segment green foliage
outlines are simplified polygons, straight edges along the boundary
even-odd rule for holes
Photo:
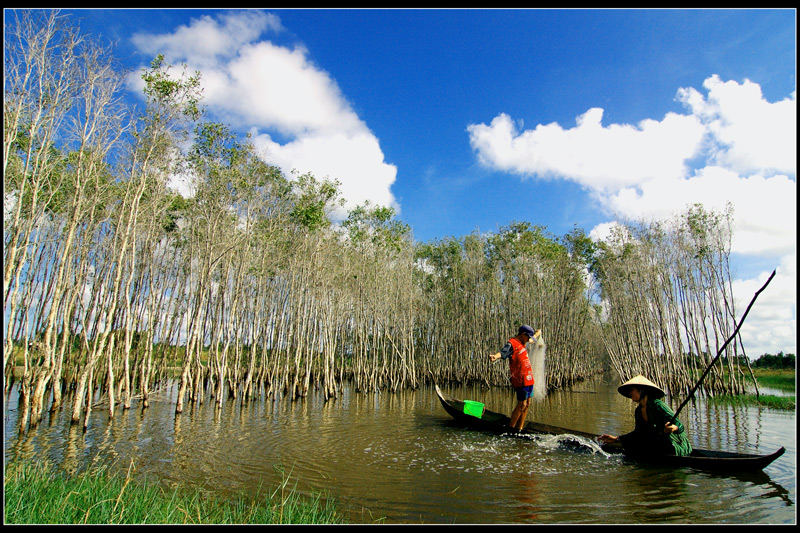
[[[488,240],[487,254],[492,264],[511,265],[519,258],[525,256],[538,258],[544,260],[550,260],[566,258],[567,249],[554,238],[545,234],[545,228],[541,226],[533,226],[528,222],[512,222],[511,224],[501,229],[498,234],[491,236]]]
[[[781,351],[775,355],[765,353],[753,362],[753,367],[758,368],[783,369],[796,368],[796,363],[795,354],[785,354]]]
[[[372,206],[368,199],[364,204],[358,206],[350,211],[347,218],[343,223],[343,227],[347,229],[351,242],[358,246],[370,241],[378,249],[386,249],[399,252],[411,243],[411,231],[410,226],[395,219],[395,211],[392,207],[378,206]]]
[[[192,168],[196,187],[196,201],[208,207],[230,204],[236,196],[236,187],[242,178],[239,166],[242,158],[243,148],[228,127],[219,123],[205,122],[197,125],[195,129],[195,139],[189,157],[189,161]]]
[[[689,206],[683,215],[685,225],[680,231],[686,234],[693,247],[694,259],[702,260],[719,251],[718,240],[729,238],[732,215],[732,206],[729,202],[723,212],[710,211],[704,208],[702,204],[696,203]]]
[[[177,228],[177,221],[184,216],[189,206],[189,203],[182,195],[174,193],[168,193],[167,198],[168,206],[162,218],[161,228],[167,233],[173,233]]]
[[[85,216],[63,258],[70,265],[60,307],[51,307],[20,297],[16,316],[32,316],[32,336],[42,334],[43,309],[57,309],[59,326],[69,321],[81,330],[113,302],[116,323],[134,322],[133,357],[141,357],[146,327],[158,327],[159,342],[181,342],[184,325],[179,320],[144,326],[145,318],[189,317],[203,344],[231,336],[238,366],[244,364],[241,335],[260,335],[264,332],[240,333],[239,320],[257,323],[263,317],[295,340],[309,334],[295,318],[312,309],[315,322],[334,328],[327,333],[347,347],[333,355],[333,367],[355,375],[354,365],[373,372],[369,380],[380,386],[416,386],[423,367],[450,368],[450,378],[485,379],[483,366],[465,352],[484,348],[521,316],[552,324],[554,357],[573,377],[579,365],[567,351],[580,353],[586,334],[580,266],[589,264],[597,256],[590,239],[579,228],[560,239],[527,222],[515,222],[494,235],[474,234],[416,245],[409,226],[396,218],[395,209],[366,202],[350,211],[340,228],[333,228],[332,210],[344,205],[338,180],[319,180],[309,173],[289,179],[259,157],[251,141],[236,136],[227,125],[211,121],[201,122],[199,75],[179,74],[159,54],[142,74],[146,104],[144,112],[131,108],[133,131],[125,158],[96,151],[76,152],[60,134],[52,136],[47,168],[36,176],[40,194],[34,215],[44,211],[53,224],[41,224],[45,231],[16,236],[15,246],[32,253],[18,260],[19,295],[40,293],[38,285],[56,270],[50,257],[59,257],[59,233],[72,215]],[[44,146],[43,139],[20,129],[10,155],[6,188],[28,183],[24,171],[28,151]],[[459,324],[463,331],[477,331],[474,345],[458,345],[446,363],[434,355],[438,345],[424,346],[444,325]],[[188,348],[156,347],[157,374],[186,360]],[[192,176],[192,197],[172,193],[167,186],[170,176]],[[97,163],[90,181],[77,181],[86,159]],[[77,365],[72,356],[62,376],[62,384],[73,375]],[[319,360],[312,354],[307,368],[317,377]],[[33,203],[29,188],[20,200],[21,207]],[[192,137],[191,149],[184,150],[183,136]],[[84,351],[84,339],[71,347]],[[361,356],[351,348],[360,342]],[[150,313],[151,305],[165,308]],[[205,349],[199,359],[208,362]],[[77,278],[86,271],[87,282]],[[21,327],[13,335],[25,335]]]
[[[165,63],[164,55],[160,54],[151,61],[150,68],[141,73],[141,79],[145,82],[144,93],[150,102],[157,105],[168,107],[178,104],[180,113],[194,121],[202,114],[199,105],[199,88],[200,76],[198,72],[183,79],[175,79],[169,74],[170,66]]]
[[[191,75],[187,75],[185,66],[183,74],[173,75],[172,66],[165,63],[163,55],[159,55],[151,63],[150,67],[140,75],[145,84],[143,90],[146,101],[146,111],[139,119],[140,129],[133,132],[139,154],[133,159],[142,164],[146,162],[161,167],[165,174],[169,172],[168,167],[171,163],[176,137],[188,134],[190,124],[199,119],[203,112],[199,105],[202,90],[200,86],[200,75],[198,71]]]
[[[5,174],[3,177],[4,188],[4,192],[8,193],[13,190],[19,190],[22,185],[22,181],[25,177],[24,170],[28,150],[31,142],[29,132],[29,127],[19,126],[15,137],[8,147],[8,162]],[[11,127],[7,125],[4,127]]]
[[[586,267],[590,272],[594,272],[596,268],[597,259],[596,255],[599,250],[598,245],[592,241],[590,237],[586,235],[584,230],[576,226],[572,231],[564,235],[562,241],[568,252],[571,257],[580,264]]]
[[[414,251],[415,260],[419,263],[432,270],[436,275],[446,279],[454,279],[459,276],[464,260],[464,256],[461,242],[452,236],[447,238],[426,243],[420,243],[416,244]]]
[[[197,125],[195,129],[195,140],[192,149],[191,159],[195,161],[199,164],[209,164],[213,162],[218,164],[229,165],[233,162],[234,154],[238,148],[238,144],[228,127],[224,124],[212,122],[204,122]]]
[[[319,181],[310,173],[306,173],[299,176],[294,183],[294,205],[290,212],[290,219],[297,225],[312,231],[330,227],[331,223],[327,213],[336,205],[344,205],[344,201],[340,196],[340,182],[336,180],[326,180]]]

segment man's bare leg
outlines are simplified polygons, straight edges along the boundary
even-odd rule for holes
[[[522,407],[517,426],[516,427],[517,431],[522,431],[525,424],[527,412],[528,410],[530,399],[527,399],[523,402],[519,402]]]
[[[511,429],[519,431],[521,430],[520,421],[524,424],[524,414],[527,410],[527,401],[519,401],[513,411],[511,415],[510,424],[509,423]]]

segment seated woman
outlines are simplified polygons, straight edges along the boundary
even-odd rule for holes
[[[602,443],[621,443],[628,453],[640,455],[672,455],[685,456],[691,454],[692,448],[687,438],[684,426],[676,419],[674,424],[669,423],[674,413],[667,404],[661,400],[665,393],[659,387],[642,376],[638,375],[620,386],[618,390],[622,395],[630,398],[638,404],[635,413],[635,427],[632,432],[618,436],[603,434],[599,438]]]

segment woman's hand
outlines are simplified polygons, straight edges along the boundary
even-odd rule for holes
[[[678,429],[677,425],[671,424],[669,422],[665,424],[664,433],[666,434],[670,434],[675,432],[679,430]]]
[[[619,442],[619,437],[606,434],[602,434],[597,438],[603,443],[607,444]]]

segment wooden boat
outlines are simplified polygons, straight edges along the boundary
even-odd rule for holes
[[[781,447],[772,454],[762,455],[700,449],[694,448],[690,456],[670,456],[644,457],[625,454],[630,458],[639,462],[644,462],[673,467],[689,467],[697,469],[730,473],[760,471],[784,453],[786,448]],[[464,401],[445,397],[436,383],[435,389],[439,399],[446,412],[456,420],[474,428],[500,433],[514,434],[509,428],[510,420],[508,416],[485,409],[480,418],[464,413]],[[574,435],[599,443],[598,439],[599,435],[535,422],[528,420],[520,434],[525,435],[539,434]],[[607,453],[627,453],[620,444],[601,444],[600,447]]]

